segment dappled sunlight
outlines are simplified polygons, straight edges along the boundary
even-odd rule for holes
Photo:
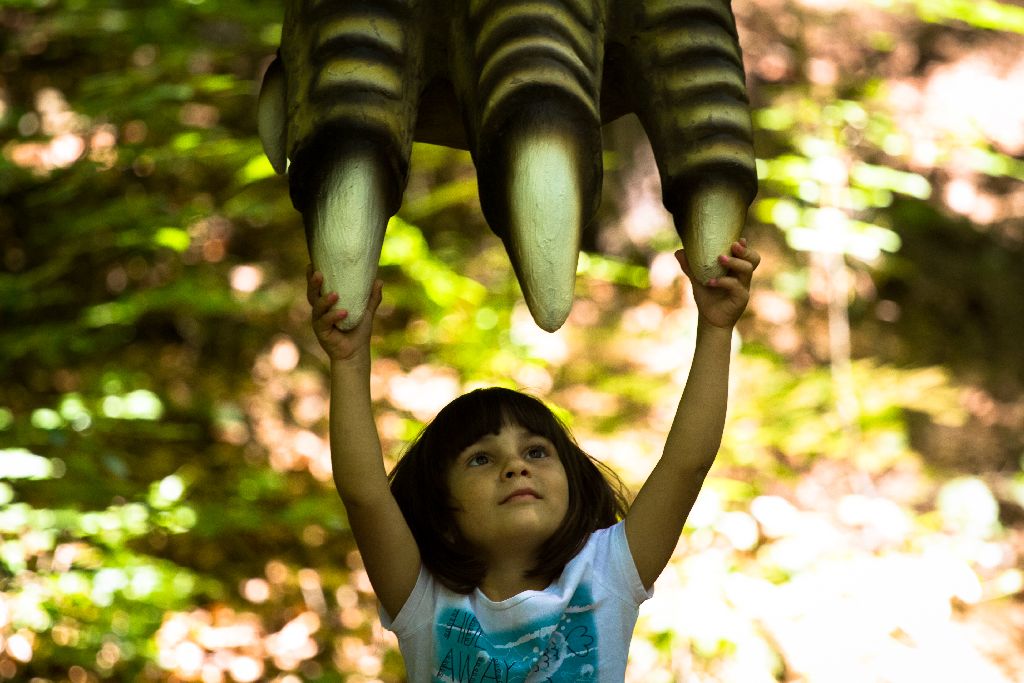
[[[1019,157],[1024,147],[1024,52],[1006,45],[984,51],[962,53],[955,59],[935,67],[921,77],[903,79],[890,83],[887,105],[893,112],[900,127],[910,137],[904,151],[913,167],[925,170],[947,165],[951,172],[942,192],[944,203],[951,211],[967,217],[980,226],[1011,220],[1020,215],[1024,191],[1019,185],[1012,189],[992,186],[991,177],[1007,174],[998,167],[1007,163],[987,153],[989,147],[1010,157]]]
[[[894,466],[913,456],[906,441],[881,422],[845,445],[853,460],[818,460],[826,451],[804,462],[815,463],[799,480],[785,486],[748,467],[774,457],[770,451],[752,459],[748,449],[765,449],[765,431],[756,421],[776,419],[764,407],[782,398],[808,409],[815,394],[812,377],[773,386],[754,360],[741,356],[737,364],[743,390],[734,393],[724,452],[692,510],[674,558],[656,585],[656,598],[644,604],[637,630],[645,644],[635,644],[629,680],[643,680],[669,670],[678,678],[705,680],[776,680],[780,677],[810,681],[881,680],[916,682],[924,671],[935,680],[974,680],[1007,683],[1015,678],[990,660],[983,643],[972,635],[971,608],[1000,600],[1019,591],[1024,550],[1000,524],[992,488],[979,478],[959,478],[935,487],[926,471]],[[855,374],[865,414],[883,414],[898,405],[925,411],[944,421],[956,420],[965,402],[947,375],[937,368],[908,371],[860,365]],[[827,422],[796,449],[823,448],[829,442]],[[891,455],[877,459],[878,437],[885,439]],[[785,433],[780,456],[797,444]],[[972,403],[995,410],[981,398]],[[755,493],[769,484],[773,493]],[[823,403],[822,418],[831,410]]]
[[[661,180],[656,170],[653,154],[649,145],[641,143],[637,145],[633,151],[633,162],[630,166],[624,184],[624,200],[625,210],[610,230],[606,231],[603,237],[605,249],[615,252],[623,247],[613,242],[620,233],[632,245],[641,247],[649,243],[659,234],[673,229],[672,217],[663,204],[661,194]],[[678,273],[678,263],[674,268]]]
[[[252,374],[259,390],[248,402],[246,407],[247,417],[251,424],[254,438],[266,450],[270,466],[279,471],[306,470],[321,482],[331,479],[330,449],[327,432],[322,428],[326,423],[328,385],[321,375],[296,370],[300,361],[300,351],[292,339],[282,336],[273,341],[266,353],[257,359]]]
[[[553,332],[547,332],[539,328],[534,321],[525,304],[520,303],[515,306],[511,321],[510,338],[513,343],[520,345],[532,356],[552,364],[559,365],[563,364],[570,357],[570,330],[564,326]]]
[[[685,276],[682,271],[678,261],[673,254],[661,253],[654,256],[650,265],[650,282],[652,289],[656,290],[660,289],[664,290],[669,288],[677,281],[681,281]]]
[[[696,653],[696,660],[671,670],[679,675],[703,671],[716,672],[714,680],[733,680],[724,674],[737,661],[753,659],[760,664],[744,680],[776,680],[784,660],[787,675],[822,681],[863,680],[917,681],[921,672],[930,671],[933,679],[966,680],[1011,681],[965,640],[958,613],[967,606],[1003,597],[1002,585],[1015,585],[1020,557],[1006,557],[1006,546],[985,541],[970,533],[928,532],[891,501],[860,495],[842,496],[833,510],[809,511],[778,496],[759,496],[749,503],[750,516],[724,509],[722,497],[703,490],[671,568],[656,582],[656,599],[644,604],[638,629],[658,642],[671,641],[661,660],[682,648]]]
[[[624,482],[635,494],[652,470],[664,445],[664,436],[648,430],[622,428],[616,434],[602,434],[593,436],[577,433],[577,437],[582,448],[592,456],[612,467]]]
[[[434,366],[421,365],[414,368],[407,374],[394,375],[388,383],[387,401],[397,409],[407,411],[419,420],[425,422],[429,420],[460,393],[460,388],[457,374],[453,369]]]
[[[511,374],[514,381],[522,391],[538,396],[546,396],[551,392],[554,386],[554,379],[548,369],[539,364],[531,363],[523,363]]]
[[[275,665],[284,670],[293,670],[302,662],[316,655],[316,645],[308,637],[319,628],[319,621],[301,615],[284,626],[280,632],[263,635],[261,619],[255,614],[237,614],[226,607],[212,611],[202,610],[168,615],[155,637],[158,649],[157,660],[162,667],[173,672],[183,680],[213,683],[229,679],[242,683],[262,679],[265,670],[263,658],[273,658]]]
[[[264,280],[264,273],[262,269],[258,267],[250,265],[241,265],[232,269],[230,279],[232,288],[239,292],[247,294],[254,292],[260,287]]]
[[[343,671],[361,674],[367,683],[382,672],[382,652],[379,645],[345,633],[331,634],[319,612],[306,610],[297,613],[274,630],[268,629],[262,615],[251,612],[240,612],[225,606],[167,614],[155,637],[160,666],[186,681],[244,681],[271,680],[271,671],[282,672],[273,681],[305,680],[323,670],[314,660],[328,647],[333,664]],[[343,585],[337,591],[337,610],[329,611],[349,632],[362,632],[370,621],[370,613],[351,586]],[[261,579],[249,579],[244,589],[247,599],[254,590],[260,603],[264,600],[269,585],[260,585]],[[280,565],[268,565],[268,574],[278,582],[287,580],[288,570]],[[308,574],[314,570],[301,570],[299,574]],[[321,606],[322,614],[329,614],[325,606]]]
[[[967,55],[957,61],[937,67],[927,75],[920,93],[920,101],[904,99],[890,103],[898,111],[905,110],[910,118],[906,124],[914,124],[917,129],[930,130],[962,143],[970,142],[976,135],[981,135],[1008,154],[1015,155],[1024,152],[1024,53],[992,55]]]
[[[5,156],[13,163],[43,175],[55,170],[69,167],[83,155],[87,148],[87,140],[83,136],[91,125],[87,118],[71,110],[63,92],[51,87],[43,87],[36,94],[34,111],[23,116],[19,122],[19,132],[26,137],[40,134],[50,139],[44,142],[12,142],[4,147]],[[96,141],[97,149],[110,149],[110,140],[102,134]]]
[[[43,173],[63,168],[67,168],[76,162],[86,149],[85,140],[80,136],[70,133],[65,133],[52,138],[48,143],[23,143],[9,148],[7,155],[13,163]]]
[[[672,375],[673,380],[685,380],[693,354],[693,349],[696,342],[696,309],[683,308],[667,309],[652,302],[624,311],[620,325],[620,333],[611,345],[622,359],[632,364],[638,369],[648,373]]]
[[[590,419],[598,417],[610,417],[618,413],[621,408],[621,398],[607,392],[598,391],[583,385],[574,385],[558,393],[556,397],[558,404],[577,418]]]

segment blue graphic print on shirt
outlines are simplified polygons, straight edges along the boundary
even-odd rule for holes
[[[589,585],[580,585],[561,614],[541,615],[528,624],[519,626],[515,630],[486,633],[472,612],[457,607],[442,611],[436,624],[437,666],[434,680],[446,683],[572,683],[597,680],[598,645],[594,614],[595,605]]]

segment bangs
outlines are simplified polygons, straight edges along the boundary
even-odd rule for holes
[[[428,427],[431,451],[444,453],[448,463],[468,447],[486,435],[498,434],[505,425],[515,424],[554,443],[566,431],[548,408],[538,399],[512,390],[497,387],[475,390],[457,398],[442,409]]]

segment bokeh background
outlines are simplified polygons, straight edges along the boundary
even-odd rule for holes
[[[305,240],[283,178],[274,176],[255,136],[255,93],[280,38],[282,3],[265,0],[1,0],[0,5],[0,679],[24,681],[402,681],[404,672],[394,639],[380,628],[372,593],[329,478],[326,359],[312,336],[304,296]],[[1016,0],[735,0],[756,126],[761,187],[746,234],[764,256],[747,314],[738,327],[730,415],[721,453],[653,600],[644,605],[631,650],[629,681],[1000,683],[1024,680],[1024,3]],[[602,211],[585,238],[571,320],[556,334],[541,332],[529,317],[501,246],[481,218],[472,163],[465,152],[419,145],[403,206],[389,228],[381,262],[386,294],[376,325],[373,392],[388,460],[447,400],[476,385],[505,384],[528,390],[559,407],[586,448],[618,469],[635,492],[657,457],[688,368],[696,315],[671,253],[680,243],[663,208],[650,150],[634,117],[607,126]]]

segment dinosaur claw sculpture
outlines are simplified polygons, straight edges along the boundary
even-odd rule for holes
[[[672,213],[694,274],[703,282],[724,272],[717,262],[718,255],[728,253],[730,244],[739,236],[746,219],[746,210],[757,191],[751,124],[741,53],[729,2],[721,0],[625,0],[635,10],[628,15],[634,19],[618,29],[625,49],[616,53],[618,72],[635,75],[629,82],[634,108],[651,142],[661,177],[665,207]]]
[[[717,261],[719,254],[729,254],[731,244],[739,238],[746,215],[748,199],[732,185],[726,182],[712,182],[697,189],[690,200],[687,213],[683,221],[684,227],[682,238],[687,257],[693,268],[694,274],[702,283],[725,274],[725,270]]]
[[[575,158],[562,135],[538,136],[519,138],[510,151],[508,197],[508,229],[507,250],[521,286],[529,309],[538,325],[548,331],[554,331],[563,324],[571,309],[582,226],[584,200],[579,183],[579,174]]]
[[[581,234],[598,209],[601,181],[601,124],[635,111],[649,137],[661,174],[665,206],[672,212],[692,266],[702,281],[721,273],[716,260],[738,236],[756,189],[751,127],[741,55],[729,0],[369,0],[357,3],[320,0],[287,0],[280,56],[268,70],[259,99],[258,132],[274,169],[288,172],[293,203],[304,216],[312,263],[325,274],[325,290],[339,292],[339,306],[351,311],[345,326],[357,324],[368,299],[388,218],[399,210],[413,139],[470,149],[478,170],[481,206],[491,228],[504,242],[531,313],[540,327],[552,332],[563,324],[571,308]]]
[[[588,2],[549,2],[470,2],[460,49],[476,57],[471,69],[456,70],[456,90],[467,109],[471,141],[475,141],[474,158],[477,164],[482,208],[490,226],[503,239],[531,314],[540,327],[551,332],[562,326],[571,309],[582,230],[595,214],[599,201],[602,172],[599,99],[601,76],[601,43],[595,38],[600,29],[600,8]]]
[[[287,147],[286,126],[287,92],[284,69],[279,58],[275,58],[268,68],[264,77],[258,100],[257,111],[257,129],[264,151],[276,173],[285,174],[287,166]]]
[[[340,296],[335,308],[348,310],[350,314],[338,324],[343,329],[351,329],[361,320],[369,298],[383,243],[386,226],[390,215],[384,203],[387,196],[386,177],[377,158],[371,152],[346,154],[331,165],[306,217],[309,249],[314,266],[324,274],[325,292],[335,291]]]

